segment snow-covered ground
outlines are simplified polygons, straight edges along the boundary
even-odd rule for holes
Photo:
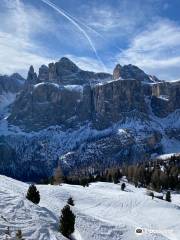
[[[42,185],[37,186],[41,196],[41,200],[39,205],[35,205],[28,201],[25,197],[28,188],[28,184],[23,183],[4,176],[0,176],[0,239],[5,239],[5,232],[8,225],[10,228],[11,236],[13,236],[17,229],[21,229],[25,240],[61,240],[65,239],[58,231],[58,227],[60,212],[70,195],[75,201],[75,206],[71,208],[76,215],[76,230],[74,235],[74,239],[79,240],[134,240],[138,239],[145,240],[180,240],[180,195],[176,194],[172,196],[173,203],[168,202],[147,196],[145,189],[138,189],[131,185],[127,184],[126,191],[121,191],[120,186],[112,183],[92,183],[89,187],[75,186],[64,184],[60,186]],[[141,235],[136,235],[135,229],[141,227],[145,232]]]

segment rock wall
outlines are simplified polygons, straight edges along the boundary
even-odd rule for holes
[[[38,129],[53,125],[64,125],[67,127],[71,127],[75,125],[80,124],[85,121],[92,121],[97,128],[105,128],[122,119],[126,113],[136,110],[140,112],[146,113],[146,109],[141,82],[136,80],[129,80],[123,81],[119,80],[103,84],[98,84],[94,86],[87,85],[83,86],[60,86],[56,84],[48,82],[40,83],[33,86],[29,91],[25,90],[18,97],[13,105],[11,114],[8,119],[11,123],[24,126],[30,129]]]

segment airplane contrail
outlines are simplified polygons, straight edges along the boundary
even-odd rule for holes
[[[104,71],[108,71],[107,70],[103,62],[99,56],[95,47],[91,39],[84,29],[71,17],[63,11],[53,3],[48,0],[40,0],[43,2],[47,5],[52,8],[67,19],[68,20],[81,32],[88,41],[96,57],[103,67]]]
[[[63,9],[59,7],[58,7],[59,9],[75,21],[89,30],[93,32],[102,39],[105,40],[107,39],[102,35],[102,34],[98,32],[94,29],[78,19],[70,14],[70,13]],[[114,45],[115,48],[120,51],[124,51],[125,50],[116,45]]]

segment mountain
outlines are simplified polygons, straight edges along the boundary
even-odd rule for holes
[[[139,237],[144,240],[154,239],[161,240],[178,239],[180,232],[180,222],[178,220],[180,216],[179,208],[180,204],[180,198],[179,194],[172,193],[172,203],[155,198],[152,200],[150,196],[147,196],[145,188],[136,188],[126,182],[126,191],[121,191],[120,184],[97,182],[99,183],[92,183],[89,187],[85,188],[81,186],[62,184],[61,186],[43,185],[37,185],[41,198],[40,202],[37,206],[25,198],[29,185],[25,183],[0,175],[0,197],[1,201],[0,208],[1,215],[0,222],[1,227],[0,236],[1,239],[7,239],[6,234],[8,226],[11,235],[11,239],[15,239],[15,235],[18,229],[22,230],[23,239],[30,240],[35,239],[48,240],[46,239],[61,240],[65,239],[58,231],[60,212],[71,195],[75,202],[75,206],[71,208],[76,216],[76,221],[74,239],[78,240],[82,239],[101,240],[119,240],[136,239]],[[142,228],[144,232],[142,236],[137,236],[135,232],[136,228]],[[160,195],[155,192],[155,196]]]
[[[180,81],[174,82],[162,81],[147,74],[136,66],[130,65],[122,66],[118,64],[115,68],[112,75],[105,73],[96,73],[82,70],[70,60],[62,57],[58,62],[41,66],[37,75],[32,65],[29,70],[27,79],[12,105],[7,111],[3,110],[3,117],[0,123],[0,152],[1,156],[0,172],[24,180],[31,180],[43,178],[52,175],[54,169],[59,161],[65,172],[74,171],[80,168],[102,169],[108,166],[113,166],[125,162],[130,163],[149,159],[155,155],[180,151],[180,100]]]
[[[16,95],[19,91],[23,89],[23,87],[25,80],[22,76],[17,73],[15,73],[10,76],[4,75],[0,75],[0,120],[1,118],[2,112],[3,112],[5,108],[9,106],[15,99]]]
[[[22,85],[23,85],[25,80],[22,76],[17,73],[15,73],[10,76],[4,75],[0,75],[0,95],[1,95],[6,92],[7,94],[7,92],[16,93],[22,89]]]
[[[131,64],[122,66],[119,64],[117,64],[113,72],[113,79],[132,79],[140,80],[141,82],[150,83],[156,82],[160,82],[160,81],[157,77],[146,74],[145,72],[136,66],[135,66]]]

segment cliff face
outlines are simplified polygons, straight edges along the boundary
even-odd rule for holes
[[[114,70],[113,77],[109,74],[84,71],[79,68],[67,58],[62,58],[58,63],[51,63],[47,66],[43,65],[39,70],[39,74],[36,74],[32,66],[30,67],[27,79],[22,90],[17,96],[7,116],[4,116],[0,123],[0,129],[4,138],[0,140],[1,148],[0,150],[4,157],[10,159],[12,153],[14,157],[13,161],[18,169],[24,169],[21,171],[14,171],[15,167],[9,159],[8,168],[4,168],[4,159],[0,167],[0,172],[5,172],[12,175],[16,173],[21,180],[27,173],[26,180],[33,179],[33,176],[40,178],[51,174],[59,159],[65,171],[81,167],[89,167],[98,168],[115,165],[125,161],[142,161],[150,158],[152,154],[157,154],[176,150],[180,140],[180,124],[179,120],[180,114],[180,82],[173,83],[160,81],[155,77],[149,76],[140,69],[132,65],[123,66],[117,65]]]
[[[94,107],[95,121],[101,123],[97,125],[105,128],[110,124],[114,123],[123,119],[126,114],[134,110],[145,113],[146,111],[145,103],[142,89],[141,82],[136,80],[117,80],[106,84],[98,85],[93,88],[93,101]]]
[[[165,117],[169,115],[169,114],[173,112],[180,107],[180,101],[178,100],[180,97],[180,81],[178,82],[173,82],[171,83],[163,82],[152,85],[152,95],[151,106],[155,115],[159,117]]]
[[[146,105],[141,84],[141,82],[136,80],[128,80],[124,81],[118,80],[92,86],[88,85],[83,86],[79,85],[66,85],[62,86],[54,83],[46,82],[40,83],[32,86],[29,91],[26,89],[18,96],[13,106],[11,114],[8,119],[12,123],[20,126],[22,125],[27,129],[33,130],[42,129],[52,125],[64,125],[67,127],[72,127],[84,121],[92,121],[97,129],[103,129],[123,119],[126,113],[136,110],[136,111],[146,113]]]

